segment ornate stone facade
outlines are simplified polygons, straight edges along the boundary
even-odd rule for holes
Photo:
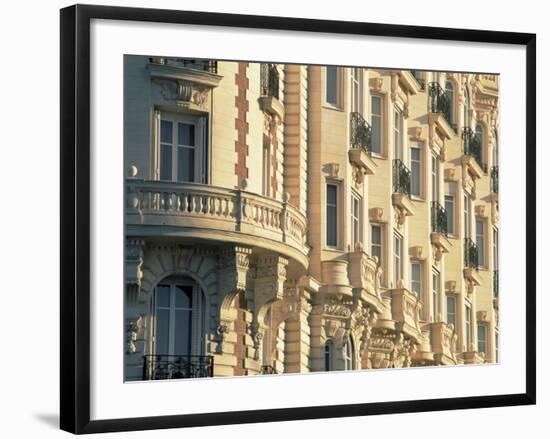
[[[498,192],[494,185],[494,171],[498,172],[498,76],[491,75],[362,69],[352,78],[350,68],[338,68],[330,78],[323,66],[271,65],[267,69],[256,63],[219,62],[130,56],[125,58],[125,102],[141,104],[126,106],[125,155],[129,175],[126,180],[125,317],[125,378],[131,380],[447,365],[498,361]]]

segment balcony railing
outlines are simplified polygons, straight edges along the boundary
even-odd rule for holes
[[[356,149],[361,149],[371,155],[372,149],[372,145],[371,141],[372,137],[372,133],[370,124],[366,121],[360,113],[356,112],[350,112],[350,144],[351,148]]]
[[[217,74],[218,66],[217,61],[213,60],[192,59],[182,58],[175,58],[157,57],[153,57],[155,58],[150,58],[151,62],[158,64],[172,65],[179,66],[191,69],[205,71],[211,73]]]
[[[499,271],[497,270],[496,269],[493,273],[493,290],[494,298],[498,298],[499,296]]]
[[[262,63],[260,68],[261,96],[268,96],[279,100],[279,73],[276,66],[273,64]]]
[[[155,380],[176,379],[195,378],[212,377],[214,368],[212,356],[170,355],[145,355],[143,366],[143,380]]]
[[[479,266],[479,261],[477,245],[469,238],[465,238],[464,243],[464,266],[469,268],[473,268],[477,270]]]
[[[405,194],[410,197],[411,191],[411,172],[403,162],[399,159],[394,159],[393,164],[393,193],[401,193]]]
[[[428,96],[429,110],[432,113],[441,113],[447,122],[451,127],[455,128],[452,122],[451,117],[451,103],[447,95],[440,85],[436,82],[429,82]]]
[[[422,90],[425,90],[425,80],[420,76],[420,72],[416,70],[410,70],[411,73],[420,86],[421,91]]]
[[[491,179],[490,186],[491,184],[491,192],[494,193],[498,193],[498,186],[499,168],[498,166],[495,166],[491,167],[490,175]]]
[[[432,232],[436,232],[441,233],[447,235],[447,216],[446,211],[437,201],[433,201],[431,205],[431,216]]]
[[[469,127],[465,127],[462,131],[463,146],[464,154],[472,156],[476,161],[485,173],[487,170],[487,166],[483,161],[482,144],[481,140],[473,130]]]
[[[260,374],[265,375],[273,374],[277,374],[277,373],[273,366],[269,365],[262,365],[260,370]]]

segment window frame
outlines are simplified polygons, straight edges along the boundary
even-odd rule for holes
[[[393,266],[393,274],[394,288],[398,288],[398,281],[403,278],[404,271],[403,268],[404,261],[403,248],[403,237],[394,231],[393,236],[393,246],[392,244],[393,252],[392,258]]]
[[[350,241],[352,250],[354,250],[357,242],[361,242],[361,244],[363,240],[362,225],[362,197],[354,191],[352,189],[350,199],[350,214],[351,223],[350,232],[351,232]],[[357,211],[354,210],[357,208]]]
[[[465,346],[465,351],[468,353],[473,341],[472,333],[473,327],[473,322],[472,307],[469,303],[465,302],[464,307],[465,313],[464,324],[465,338],[464,342]]]
[[[399,159],[403,162],[404,146],[404,142],[403,138],[404,120],[403,111],[395,105],[393,108],[393,120],[392,129],[394,149],[393,151],[394,155],[393,159]]]
[[[331,249],[339,249],[341,245],[341,225],[339,209],[341,201],[340,202],[341,198],[340,194],[341,190],[341,185],[339,182],[328,180],[325,185],[325,247]],[[335,241],[335,245],[329,244],[329,207],[334,207],[335,212],[334,217],[335,221],[334,230]],[[333,206],[329,205],[328,198],[328,190],[329,186],[334,187],[335,191],[336,202]]]
[[[324,69],[324,82],[323,99],[325,107],[332,109],[343,110],[343,91],[342,68],[338,66],[327,65]],[[336,102],[330,102],[328,99],[328,68],[334,68],[336,73],[335,94]]]
[[[457,324],[457,300],[456,296],[452,293],[447,293],[446,296],[446,303],[445,301],[446,309],[446,320],[447,324],[453,324],[453,325],[456,330]],[[449,301],[453,301],[454,312],[450,314],[449,307]],[[452,321],[450,321],[450,315],[452,315]]]
[[[434,322],[438,321],[438,315],[442,314],[441,309],[441,272],[434,270],[432,272],[432,321]]]
[[[489,327],[487,322],[478,322],[477,325],[477,351],[479,352],[483,352],[485,355],[485,359],[488,360],[488,356],[489,352],[488,353],[489,343],[488,337],[489,333]],[[482,341],[480,337],[480,332],[481,328],[484,332],[484,338]],[[480,349],[481,345],[481,344],[485,345],[483,350]]]
[[[374,134],[372,137],[371,142],[372,154],[381,158],[384,154],[384,137],[385,133],[384,124],[384,96],[380,94],[375,93],[371,93],[370,100],[370,109],[371,131],[374,126],[374,118],[379,118],[379,151],[375,150],[374,145]],[[374,113],[373,107],[374,109],[373,100],[378,98],[380,105],[380,110],[379,114]]]
[[[357,67],[350,67],[350,111],[357,112],[363,116],[365,111],[364,88],[364,69]],[[359,76],[355,75],[359,72]]]
[[[424,280],[424,265],[423,261],[417,260],[412,260],[410,264],[410,282],[411,292],[416,293],[422,304],[424,302],[423,298]],[[419,279],[417,280],[414,279],[414,266],[419,266]],[[419,286],[419,290],[415,292],[413,284],[418,282]]]
[[[486,220],[482,217],[476,217],[475,224],[476,226],[475,243],[477,247],[478,257],[478,264],[480,268],[486,268],[487,264],[486,245]],[[478,227],[481,224],[481,234],[479,234]]]
[[[375,256],[374,251],[373,252],[374,247],[378,247],[380,255],[378,264],[384,267],[385,261],[385,228],[384,224],[380,223],[376,223],[370,222],[370,244],[371,256]],[[378,228],[380,232],[380,243],[375,244],[373,240],[373,228]],[[385,269],[383,272],[381,279],[382,286],[386,286],[386,280]]]
[[[411,197],[418,199],[422,199],[423,193],[423,151],[422,146],[418,143],[413,142],[409,146],[409,161],[411,176]],[[413,182],[415,178],[415,173],[413,163],[417,164],[418,168],[417,176],[418,184],[418,193],[413,193]],[[418,150],[418,159],[413,159],[413,150]]]

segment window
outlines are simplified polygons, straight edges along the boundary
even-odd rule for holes
[[[420,300],[422,300],[423,294],[423,290],[422,286],[423,282],[423,277],[422,262],[411,262],[411,291],[418,296]]]
[[[371,256],[376,256],[378,259],[380,265],[383,265],[383,229],[381,225],[375,224],[371,224]]]
[[[492,153],[492,166],[498,166],[498,138],[497,129],[493,130],[493,135],[494,141]]]
[[[483,219],[476,219],[476,243],[478,255],[478,263],[481,267],[485,265],[485,244],[484,231],[485,225]]]
[[[356,112],[363,114],[364,110],[363,101],[363,69],[359,68],[351,68],[351,111]]]
[[[262,193],[265,197],[270,195],[271,179],[271,171],[270,142],[266,135],[264,139],[263,145],[262,166],[263,170],[262,181]]]
[[[438,320],[440,312],[440,272],[433,272],[432,277],[432,317],[434,322]]]
[[[403,119],[401,111],[395,107],[394,112],[393,128],[394,146],[394,158],[402,160],[403,150]]]
[[[410,153],[411,175],[411,195],[415,196],[420,197],[421,193],[421,150],[418,145],[410,146]]]
[[[485,154],[485,141],[484,130],[482,125],[478,123],[475,128],[475,133],[480,142],[482,154],[482,158],[485,159],[486,155]]]
[[[344,370],[353,370],[355,369],[355,365],[354,354],[355,356],[353,341],[351,337],[349,337],[346,342],[344,348]]]
[[[382,100],[381,96],[375,95],[371,95],[371,144],[372,152],[376,154],[382,154],[382,149],[381,147],[382,143]]]
[[[172,276],[160,282],[154,290],[152,306],[154,313],[154,354],[159,355],[204,355],[204,320],[202,314],[204,309],[202,292],[195,282],[187,278]]]
[[[361,232],[361,201],[359,197],[353,194],[351,196],[351,243],[353,250],[355,247],[355,243],[362,241]]]
[[[207,136],[207,127],[206,118],[193,118],[175,114],[163,113],[160,120],[159,153],[159,174],[160,180],[169,181],[206,183],[206,157],[207,149],[205,144]]]
[[[498,252],[498,231],[497,229],[493,229],[493,270],[498,270],[499,263]]]
[[[463,207],[464,213],[463,211],[464,219],[464,236],[465,238],[469,238],[471,237],[470,230],[470,217],[471,201],[469,195],[465,193],[463,199]]]
[[[472,311],[471,307],[467,304],[465,306],[465,351],[470,351],[472,342]]]
[[[340,68],[333,66],[327,66],[325,70],[326,70],[326,78],[325,99],[326,103],[336,107],[340,107]]]
[[[434,154],[432,154],[432,201],[439,202],[439,157]]]
[[[398,235],[394,233],[394,243],[393,247],[394,257],[393,278],[394,288],[397,288],[398,281],[403,278],[402,257],[403,251],[402,238]]]
[[[451,81],[446,81],[445,87],[445,91],[447,98],[449,106],[449,121],[452,125],[454,122],[454,89],[453,85]]]
[[[453,325],[456,329],[456,298],[454,295],[448,294],[446,298],[447,318],[447,323]]]
[[[326,184],[326,191],[326,245],[330,247],[338,247],[338,186],[335,184]]]
[[[477,350],[478,352],[482,352],[484,353],[486,358],[487,358],[487,334],[488,330],[487,325],[486,323],[479,323],[478,321],[477,329],[477,333],[478,345]]]
[[[325,371],[330,371],[332,368],[332,343],[329,339],[325,344],[324,349],[324,361]]]
[[[444,208],[445,208],[447,223],[447,232],[450,236],[455,234],[455,218],[456,212],[455,208],[456,196],[456,184],[452,182],[445,182],[445,195],[444,199],[445,204]]]

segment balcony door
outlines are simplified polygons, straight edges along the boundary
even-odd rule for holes
[[[206,183],[207,144],[207,117],[194,118],[181,114],[164,112],[160,114],[158,148],[159,178],[164,181]]]
[[[204,324],[203,311],[204,307],[202,291],[198,285],[190,278],[172,276],[161,281],[154,290],[152,305],[153,315],[153,354],[164,356],[179,356],[204,355]]]

